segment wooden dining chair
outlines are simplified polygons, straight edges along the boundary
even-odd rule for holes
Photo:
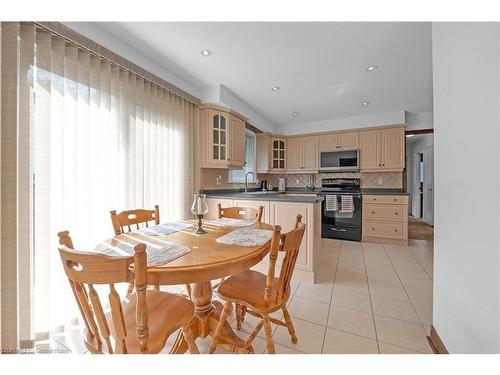
[[[291,318],[286,306],[290,293],[290,283],[300,246],[306,226],[301,221],[301,215],[297,215],[295,229],[282,235],[280,226],[275,226],[271,244],[267,276],[251,269],[229,277],[218,287],[218,294],[225,302],[218,324],[209,349],[209,353],[213,353],[218,345],[222,329],[231,308],[231,304],[235,302],[238,311],[242,308],[248,313],[261,319],[259,323],[244,344],[244,349],[248,349],[260,331],[263,326],[266,334],[268,353],[275,354],[275,348],[272,336],[271,323],[287,327],[292,340],[295,344],[297,339]],[[286,252],[281,266],[279,277],[275,277],[276,263],[279,251]],[[271,317],[270,314],[281,309],[285,322]],[[237,319],[243,319],[245,315],[237,312]]]
[[[260,205],[258,209],[247,207],[232,207],[222,208],[220,202],[217,206],[217,217],[220,218],[247,219],[245,220],[255,220],[260,223],[262,219],[263,211],[264,207]]]
[[[68,231],[58,233],[60,246],[59,252],[65,272],[85,324],[84,343],[91,353],[136,353],[159,353],[164,347],[169,336],[180,328],[191,353],[199,353],[189,325],[194,316],[194,306],[191,301],[179,295],[151,290],[147,290],[147,257],[145,244],[136,244],[134,256],[109,256],[92,252],[75,251]],[[128,282],[135,281],[135,291],[122,300],[115,289],[115,284]],[[109,309],[105,310],[95,286],[109,284]]]
[[[155,204],[154,210],[136,209],[132,210],[128,210],[118,213],[114,210],[110,211],[111,219],[115,235],[130,232],[134,229],[140,229],[140,224],[144,224],[145,227],[148,227],[148,223],[152,221],[157,225],[160,223],[160,217],[159,206]],[[132,227],[135,225],[135,228]]]

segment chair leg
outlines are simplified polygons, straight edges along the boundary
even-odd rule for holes
[[[189,350],[191,354],[199,354],[199,352],[193,336],[192,329],[188,326],[182,329],[183,336],[187,343]]]
[[[276,353],[274,344],[272,336],[272,329],[269,314],[262,314],[263,320],[264,330],[266,334],[267,342],[267,349],[269,354],[274,354]]]
[[[221,314],[220,319],[213,337],[209,348],[209,354],[213,354],[215,352],[216,348],[219,343],[220,339],[220,336],[228,315],[232,305],[231,302],[225,302],[225,304]]]
[[[293,343],[297,343],[297,338],[293,324],[289,313],[286,307],[284,306],[282,309],[284,317],[286,324],[287,327]]]
[[[244,321],[247,310],[247,307],[246,306],[242,306],[241,312],[240,316],[241,314],[241,322],[243,322]]]
[[[188,295],[189,299],[191,299],[191,286],[190,284],[186,284],[185,287],[186,287],[186,291]]]
[[[240,330],[241,328],[242,322],[241,315],[242,311],[242,307],[240,304],[236,303],[235,304],[235,310],[237,326],[237,330]]]

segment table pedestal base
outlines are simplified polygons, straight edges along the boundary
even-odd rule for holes
[[[195,338],[199,337],[204,338],[208,336],[213,336],[219,323],[223,305],[218,301],[212,301],[213,293],[211,282],[192,284],[191,299],[195,305],[195,316],[190,325]],[[247,350],[243,348],[245,342],[236,335],[230,324],[226,321],[222,330],[219,345],[233,353],[253,353],[253,348],[250,346]],[[170,353],[177,354],[185,353],[188,349],[187,343],[180,331],[170,352]]]

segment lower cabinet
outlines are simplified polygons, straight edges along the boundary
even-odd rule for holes
[[[363,198],[362,218],[363,226],[362,224],[363,241],[370,242],[379,242],[406,245],[408,242],[408,196],[394,196],[386,195],[382,196],[374,195],[365,195]]]
[[[306,228],[297,259],[293,279],[314,283],[314,255],[315,249],[321,246],[321,237],[320,233],[321,225],[321,203],[306,203],[294,202],[272,201],[231,200],[227,199],[209,198],[207,200],[209,211],[205,217],[214,219],[217,215],[217,204],[220,203],[224,207],[251,207],[256,209],[260,206],[264,206],[263,217],[263,222],[273,225],[280,225],[283,233],[291,231],[294,227],[297,213],[302,215],[302,222],[306,224]],[[253,268],[266,274],[268,261],[267,257]],[[280,251],[277,264],[280,265],[284,256],[283,252]],[[275,273],[279,276],[279,268]]]

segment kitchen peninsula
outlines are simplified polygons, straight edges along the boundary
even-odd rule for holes
[[[236,189],[226,190],[205,190],[201,192],[207,194],[207,201],[209,210],[206,217],[210,219],[217,216],[217,206],[220,202],[222,207],[237,207],[242,206],[256,208],[264,206],[263,222],[273,225],[280,225],[283,232],[287,232],[294,228],[296,214],[302,214],[302,220],[307,226],[297,259],[293,279],[300,281],[314,283],[317,276],[317,255],[321,248],[321,203],[324,198],[313,193],[299,192],[280,192],[274,191],[264,192],[256,190],[246,192]],[[253,268],[265,273],[267,267],[267,258]],[[282,260],[283,254],[279,253],[278,264]]]

